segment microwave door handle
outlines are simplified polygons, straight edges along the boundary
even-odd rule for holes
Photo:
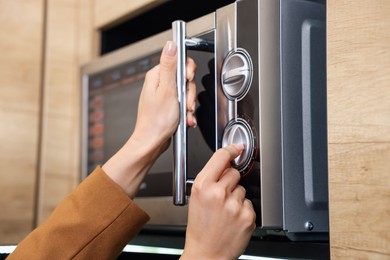
[[[186,113],[186,47],[185,43],[186,39],[186,25],[184,21],[177,20],[172,23],[173,39],[177,46],[177,69],[176,80],[179,105],[179,123],[173,138],[174,165],[173,174],[173,201],[174,205],[181,206],[186,204],[187,165],[187,136]]]

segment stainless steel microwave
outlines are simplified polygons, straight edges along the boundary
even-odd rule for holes
[[[326,10],[324,2],[305,0],[241,0],[220,8],[209,14],[188,22],[172,21],[173,28],[98,58],[82,67],[83,143],[82,173],[84,179],[97,165],[102,164],[118,150],[129,137],[135,125],[138,101],[146,71],[158,63],[161,50],[167,40],[177,40],[180,53],[192,57],[198,65],[196,77],[198,100],[196,111],[198,127],[194,129],[179,126],[184,135],[175,139],[174,149],[170,147],[157,161],[146,178],[136,199],[137,203],[150,214],[151,220],[146,228],[154,230],[179,230],[185,228],[187,217],[186,201],[191,195],[186,179],[194,179],[215,150],[232,142],[242,142],[245,147],[244,153],[231,164],[242,173],[241,184],[246,188],[248,197],[253,203],[257,216],[258,231],[266,235],[276,232],[293,240],[326,240],[329,228],[328,219],[327,138],[326,92]],[[184,175],[177,176],[178,168],[183,168]],[[177,165],[177,154],[182,155]]]

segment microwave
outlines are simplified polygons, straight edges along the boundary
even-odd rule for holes
[[[326,77],[326,7],[324,1],[296,0],[241,0],[217,9],[213,12],[188,22],[172,20],[172,28],[97,58],[81,68],[82,82],[82,180],[97,166],[101,165],[123,145],[134,130],[139,97],[146,72],[158,63],[162,48],[167,40],[175,40],[178,45],[178,51],[182,64],[187,56],[193,58],[197,64],[196,83],[197,87],[196,128],[187,128],[183,122],[179,126],[171,146],[156,162],[145,179],[135,200],[152,218],[144,229],[162,231],[185,230],[188,209],[187,202],[190,198],[191,182],[217,149],[234,142],[244,143],[245,151],[231,163],[242,175],[240,184],[244,186],[256,212],[257,232],[263,236],[279,234],[293,241],[327,240],[329,231],[328,200]],[[177,81],[181,106],[180,94],[183,78],[179,60]]]

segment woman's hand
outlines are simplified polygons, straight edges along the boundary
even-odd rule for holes
[[[102,166],[107,175],[124,189],[131,198],[135,196],[144,177],[154,162],[169,146],[170,140],[178,125],[179,119],[179,107],[176,82],[177,48],[175,42],[167,42],[162,52],[160,59],[160,64],[148,71],[146,75],[142,91],[139,99],[137,119],[134,132],[124,146]],[[187,75],[187,126],[196,126],[196,120],[193,114],[195,109],[196,89],[194,78],[196,67],[195,63],[190,57],[187,61],[186,73]]]
[[[160,64],[148,72],[146,76],[145,81],[139,102],[136,127],[132,137],[138,140],[152,142],[156,145],[164,145],[165,149],[176,129],[179,121],[178,98],[176,82],[176,67],[177,63],[176,50],[176,45],[172,42],[168,42],[165,47],[161,56]],[[196,65],[190,57],[187,61],[187,68],[186,72],[187,78],[187,112],[188,110],[187,123],[190,126],[194,126],[196,121],[192,113],[194,112],[196,95],[196,89],[194,79],[196,69]]]
[[[189,217],[186,235],[186,241],[184,251],[181,259],[236,259],[242,254],[246,247],[255,228],[255,222],[256,216],[251,202],[245,198],[245,189],[238,184],[240,180],[240,176],[239,172],[230,166],[230,162],[239,155],[243,149],[243,145],[230,145],[215,152],[215,153],[203,169],[197,176],[192,187],[189,205]]]

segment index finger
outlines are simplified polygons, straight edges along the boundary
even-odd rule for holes
[[[207,163],[200,173],[198,174],[196,178],[202,181],[211,182],[217,182],[223,174],[225,170],[230,167],[230,162],[242,153],[244,146],[241,144],[232,144],[222,148],[216,151],[209,161]]]

